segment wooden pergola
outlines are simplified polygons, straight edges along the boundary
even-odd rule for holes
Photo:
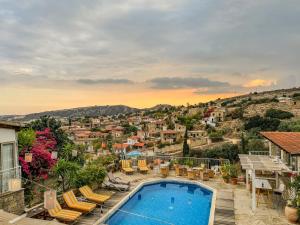
[[[276,188],[278,188],[279,181],[278,176],[279,173],[286,172],[292,172],[281,160],[275,157],[268,156],[264,155],[255,155],[239,154],[239,156],[241,164],[243,170],[246,170],[246,188],[248,188],[249,184],[249,180],[248,175],[249,171],[251,173],[252,181],[252,210],[254,211],[256,208],[256,191],[255,180],[256,178],[255,171],[263,171],[274,172],[276,176]]]

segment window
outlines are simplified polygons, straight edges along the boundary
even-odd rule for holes
[[[15,159],[14,148],[14,143],[9,143],[5,144],[2,144],[0,150],[0,159],[1,170],[8,170],[15,167],[15,162],[14,157]]]
[[[13,169],[15,166],[15,150],[14,143],[7,143],[3,144],[0,144],[0,193],[5,191],[8,190],[8,180],[15,177],[15,170]]]

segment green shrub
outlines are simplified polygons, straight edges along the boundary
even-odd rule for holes
[[[265,114],[266,117],[281,119],[289,119],[295,116],[291,113],[286,111],[275,109],[268,109]]]
[[[292,97],[295,98],[300,97],[300,93],[294,93]]]
[[[262,98],[260,99],[256,99],[248,101],[247,105],[260,104],[262,104],[274,102],[279,102],[277,98]]]
[[[255,128],[257,128],[258,131],[276,131],[278,128],[280,124],[280,120],[279,119],[271,118],[264,118],[260,116],[256,116],[249,118],[249,119],[245,124],[245,130],[249,130]]]
[[[279,126],[278,129],[279,131],[286,132],[300,132],[300,120],[297,120],[293,121],[282,121]]]
[[[106,175],[106,169],[102,166],[97,165],[97,164],[92,163],[90,164],[89,164],[78,172],[76,178],[75,182],[75,186],[78,188],[83,186],[86,185],[98,185],[102,183]]]
[[[220,146],[210,149],[205,150],[198,153],[195,153],[196,156],[204,158],[227,159],[228,159],[232,162],[234,162],[238,160],[238,155],[240,151],[238,147],[238,145],[230,144],[227,143]]]
[[[223,139],[223,133],[220,131],[213,131],[215,132],[211,132],[209,135],[209,138],[214,142],[222,141]]]
[[[60,178],[61,180],[62,181],[58,183],[62,185],[63,191],[65,191],[73,187],[77,178],[78,173],[80,170],[80,166],[79,164],[75,162],[67,161],[64,159],[60,159],[55,166],[53,170],[56,176]]]
[[[20,151],[24,149],[22,148],[28,147],[32,147],[33,143],[34,142],[36,138],[36,134],[34,130],[30,128],[28,129],[22,129],[18,134],[18,144],[19,148],[18,148]]]

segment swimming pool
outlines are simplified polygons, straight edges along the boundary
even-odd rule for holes
[[[104,221],[104,224],[113,225],[161,225],[165,224],[182,225],[209,225],[212,206],[213,191],[195,183],[182,182],[169,180],[171,181],[160,181],[143,184],[125,201]]]

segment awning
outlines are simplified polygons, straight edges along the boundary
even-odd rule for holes
[[[241,163],[242,169],[247,170],[251,170],[251,169],[263,171],[280,172],[291,172],[291,171],[281,160],[277,158],[264,155],[253,155],[243,154],[239,154],[240,161]]]

